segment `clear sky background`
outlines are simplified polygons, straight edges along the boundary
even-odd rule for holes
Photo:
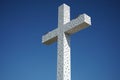
[[[58,6],[59,6],[64,3],[68,4],[71,8],[71,19],[75,18],[79,15],[85,13],[92,17],[92,26],[77,33],[71,36],[71,45],[72,51],[71,49],[72,62],[71,60],[72,66],[72,80],[120,80],[120,4],[119,0],[32,0],[34,1],[28,0],[0,0],[0,80],[56,80],[56,74],[57,52],[57,43],[47,46],[41,43],[41,38],[43,34],[57,28],[57,26]]]

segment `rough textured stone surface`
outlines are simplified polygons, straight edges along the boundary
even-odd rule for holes
[[[58,53],[57,56],[57,80],[71,80],[71,62],[70,47],[70,35],[83,29],[89,26],[90,24],[91,26],[91,20],[89,16],[85,14],[83,14],[78,17],[77,18],[70,21],[70,7],[68,5],[65,4],[61,5],[58,9],[58,28],[54,29],[54,30],[49,32],[46,34],[42,36],[42,43],[49,45],[50,44],[56,41],[58,41],[57,50],[58,48],[57,53]]]
[[[57,65],[57,80],[70,80],[71,78],[70,74],[71,76],[70,64],[70,42],[69,35],[64,33],[64,26],[62,25],[64,25],[70,21],[70,7],[64,4],[63,5],[59,7],[58,12],[59,12],[58,15],[59,16],[58,19],[58,30],[59,28],[58,35],[58,53],[57,62],[58,60]]]

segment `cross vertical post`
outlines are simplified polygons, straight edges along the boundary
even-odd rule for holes
[[[71,75],[70,77],[71,73],[70,70],[71,72],[70,64],[71,60],[70,62],[70,38],[68,34],[65,34],[63,25],[69,22],[70,20],[70,7],[65,4],[64,4],[60,6],[58,10],[58,25],[59,31],[57,32],[61,34],[58,34],[58,43],[57,47],[58,45],[57,50],[58,48],[57,52],[58,50],[57,63],[57,80],[71,80]]]

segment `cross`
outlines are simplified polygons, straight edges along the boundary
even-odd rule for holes
[[[47,44],[45,45],[49,45],[56,41],[58,42],[57,45],[57,80],[71,80],[71,61],[70,46],[70,37],[72,34],[77,32],[91,25],[91,19],[88,15],[84,14],[81,15],[74,19],[70,21],[70,7],[68,5],[64,4],[63,3],[60,7],[59,5],[58,12],[58,28],[55,29],[42,36],[42,43]]]

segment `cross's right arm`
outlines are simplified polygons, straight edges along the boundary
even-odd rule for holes
[[[65,24],[64,28],[64,32],[70,34],[72,34],[81,30],[89,26],[90,24],[91,26],[91,19],[88,15],[84,14],[81,15],[77,18],[72,20],[66,24]]]

